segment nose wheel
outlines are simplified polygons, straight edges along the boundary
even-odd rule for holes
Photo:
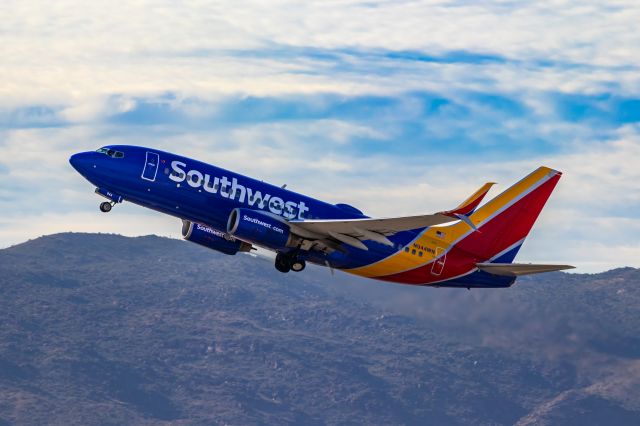
[[[102,202],[99,207],[102,212],[106,213],[110,212],[114,204],[113,202]]]
[[[299,272],[305,269],[306,265],[305,261],[294,256],[283,253],[277,253],[275,261],[275,268],[282,273],[286,273],[290,271]]]

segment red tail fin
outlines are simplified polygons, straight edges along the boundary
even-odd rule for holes
[[[545,167],[541,167],[487,203],[470,216],[470,220],[475,224],[479,232],[472,232],[458,243],[457,248],[473,255],[481,262],[497,258],[506,253],[511,253],[511,259],[499,259],[504,262],[511,262],[520,245],[528,234],[561,176],[561,172]],[[467,226],[462,223],[453,226]]]

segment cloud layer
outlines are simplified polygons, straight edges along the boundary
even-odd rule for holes
[[[562,170],[565,175],[520,256],[523,260],[572,262],[587,272],[625,265],[640,266],[639,224],[640,182],[640,33],[634,30],[640,18],[637,2],[545,2],[465,1],[182,2],[136,1],[123,6],[108,2],[83,3],[64,0],[55,2],[4,1],[0,34],[0,146],[3,154],[0,160],[0,247],[45,233],[69,230],[178,235],[178,223],[132,206],[121,207],[108,218],[98,213],[91,189],[66,163],[71,153],[113,143],[148,145],[188,155],[335,202],[350,202],[372,215],[416,214],[451,207],[486,180],[497,180],[505,187],[542,163]]]

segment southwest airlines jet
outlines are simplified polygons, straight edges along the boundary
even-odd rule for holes
[[[426,215],[389,218],[371,218],[348,204],[332,204],[195,160],[159,150],[134,146],[112,145],[94,151],[75,154],[70,159],[70,164],[96,188],[95,192],[108,200],[99,205],[101,211],[108,212],[118,203],[127,201],[182,219],[182,235],[187,240],[230,255],[251,250],[259,246],[276,252],[275,267],[280,272],[302,271],[309,262],[369,278],[407,284],[442,287],[481,288],[510,287],[520,275],[573,268],[567,265],[513,264],[515,256],[561,176],[561,172],[544,167],[539,168],[481,207],[480,203],[493,184],[487,183],[454,209]]]

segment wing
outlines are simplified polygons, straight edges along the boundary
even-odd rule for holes
[[[476,208],[494,183],[487,183],[457,207],[452,210],[432,214],[392,218],[367,218],[323,220],[290,221],[291,230],[302,237],[314,240],[333,240],[359,248],[366,251],[368,247],[361,242],[364,240],[370,240],[393,247],[393,243],[386,237],[398,232],[428,227],[458,220],[465,220]]]
[[[316,239],[332,238],[338,241],[364,250],[368,250],[361,240],[371,240],[393,247],[393,243],[386,237],[398,232],[446,223],[455,220],[443,214],[429,215],[415,216],[392,218],[372,218],[333,220],[318,220],[289,222],[292,231],[305,238]]]
[[[390,218],[373,218],[353,219],[331,220],[316,220],[293,222],[289,223],[296,226],[317,234],[326,235],[330,232],[334,232],[347,234],[358,233],[358,230],[365,230],[380,233],[378,234],[389,235],[402,231],[442,224],[456,220],[451,217],[438,213],[439,214]]]
[[[566,265],[556,265],[534,264],[521,264],[513,263],[515,264],[503,263],[479,263],[475,265],[481,270],[496,275],[516,277],[518,276],[563,270],[576,268],[574,266]]]

